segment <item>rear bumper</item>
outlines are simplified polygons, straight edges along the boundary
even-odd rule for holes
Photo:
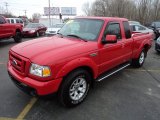
[[[46,32],[45,35],[48,36],[53,36],[57,34],[58,33],[52,33]]]
[[[22,76],[18,74],[13,70],[11,65],[8,64],[8,73],[11,79],[16,85],[19,88],[25,92],[32,95],[36,95],[40,96],[47,95],[57,92],[59,87],[62,80],[62,78],[56,79],[50,81],[44,82],[38,81],[31,78]]]

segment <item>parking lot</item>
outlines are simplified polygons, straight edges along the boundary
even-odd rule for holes
[[[80,105],[74,108],[70,108],[70,109],[62,107],[58,102],[56,96],[54,96],[51,98],[34,98],[25,94],[14,85],[10,79],[7,73],[7,68],[8,52],[9,48],[17,44],[12,40],[0,41],[0,97],[0,120],[66,120],[127,120],[160,120],[160,55],[155,52],[154,47],[154,43],[142,68],[137,69],[130,67],[116,74],[101,82],[95,84],[94,88],[90,92],[86,100]],[[22,42],[30,40],[34,38],[24,38]]]

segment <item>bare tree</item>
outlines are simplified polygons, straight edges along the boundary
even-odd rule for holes
[[[92,12],[91,4],[89,2],[85,2],[87,3],[84,3],[82,7],[82,11],[84,12],[86,16],[91,16],[92,15],[91,10]]]
[[[96,0],[91,7],[87,7],[90,5],[86,4],[87,11],[93,11],[89,13],[91,13],[95,16],[102,16],[123,17],[128,18],[130,20],[135,20],[139,21],[143,24],[151,23],[153,21],[160,20],[160,0]],[[91,14],[87,14],[85,15],[89,15]]]
[[[93,15],[98,16],[105,16],[106,12],[105,14],[106,10],[105,6],[104,1],[100,0],[96,0],[98,1],[95,1],[92,7],[92,11]]]
[[[34,13],[32,16],[33,19],[39,19],[41,17],[40,13]]]
[[[153,16],[153,20],[157,20],[160,19],[160,11],[159,13],[160,9],[160,0],[154,0],[153,5],[154,8],[153,9],[154,12],[152,18]]]
[[[4,8],[0,6],[0,14],[5,14],[6,13]]]

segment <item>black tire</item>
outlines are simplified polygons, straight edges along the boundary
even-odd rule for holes
[[[83,102],[87,95],[89,91],[91,84],[91,79],[92,81],[91,77],[92,78],[88,71],[82,69],[78,69],[72,72],[65,78],[64,79],[62,84],[58,93],[58,96],[60,103],[66,107],[74,107]],[[82,88],[81,89],[81,90],[78,89]],[[81,81],[81,85],[80,83]]]
[[[137,59],[133,59],[131,64],[132,66],[137,68],[141,67],[144,63],[146,55],[147,54],[144,49],[143,49],[140,54],[138,58]]]
[[[18,43],[20,43],[22,40],[22,36],[21,32],[17,31],[16,32],[16,33],[14,37],[13,37],[15,42]]]

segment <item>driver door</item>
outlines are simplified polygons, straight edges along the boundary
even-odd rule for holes
[[[108,35],[116,35],[117,37],[117,43],[105,44],[102,45],[99,52],[100,56],[100,61],[101,61],[100,63],[99,72],[102,73],[122,63],[123,63],[123,58],[122,54],[123,50],[121,49],[123,49],[122,44],[122,36],[121,32],[120,23],[116,22],[111,22],[109,23],[108,23],[104,32],[103,39],[105,39],[105,36]]]

